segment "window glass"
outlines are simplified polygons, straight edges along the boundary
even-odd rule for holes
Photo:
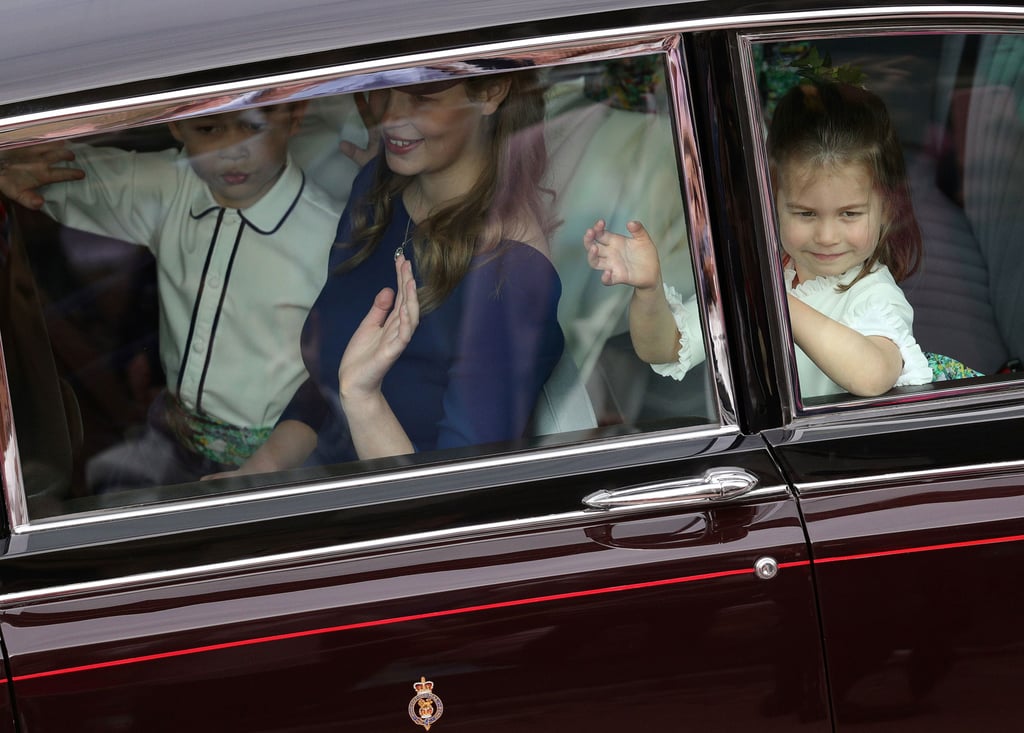
[[[679,305],[692,297],[695,287],[663,55],[468,78],[461,83],[421,83],[216,114],[198,113],[173,122],[67,140],[83,177],[38,189],[45,203],[38,212],[5,199],[3,346],[30,518],[39,518],[107,507],[168,500],[376,469],[593,439],[627,432],[717,423],[717,410],[707,377],[699,309],[692,303],[688,336],[697,355],[688,374],[673,364],[679,340],[671,315],[666,326],[673,353],[660,374],[636,355],[629,330],[630,285],[602,283],[602,272],[590,265],[583,235],[601,218],[607,223],[598,240],[609,240],[632,220],[642,221],[656,246],[661,276]],[[4,150],[8,172],[57,157],[52,147]],[[404,279],[399,307],[378,292]],[[376,302],[382,323],[357,330]]]
[[[999,381],[1019,370],[1024,347],[1024,299],[1018,286],[1024,271],[1024,259],[1015,244],[1024,234],[1024,215],[1020,206],[1024,187],[1024,36],[993,34],[934,34],[926,35],[788,40],[754,45],[755,69],[761,100],[783,265],[798,271],[789,300],[803,403],[820,405],[850,391],[828,378],[829,372],[808,356],[815,343],[802,350],[793,296],[866,336],[880,336],[898,346],[903,368],[896,383],[896,393]],[[835,286],[850,283],[861,267],[834,279],[828,264],[806,265],[814,257],[825,260],[826,253],[856,250],[855,226],[848,222],[829,229],[829,211],[815,211],[814,205],[858,203],[830,200],[827,177],[811,178],[805,153],[802,173],[786,156],[787,123],[773,128],[773,120],[791,119],[778,109],[795,85],[851,86],[850,100],[862,89],[877,97],[886,109],[904,159],[910,201],[923,248],[918,266],[900,280],[899,269],[908,269],[893,252],[903,246],[891,236],[901,195],[872,177],[881,196],[881,240],[888,249],[880,260],[898,280],[898,290],[872,289],[869,276],[842,294]],[[826,173],[847,172],[848,151]],[[801,96],[809,108],[826,98],[816,91]],[[792,224],[800,216],[802,231]],[[858,169],[868,173],[871,162]],[[801,279],[801,257],[806,268]]]

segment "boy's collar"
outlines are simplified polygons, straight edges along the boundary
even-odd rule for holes
[[[254,204],[248,208],[237,210],[239,214],[249,225],[262,234],[271,234],[281,226],[295,206],[305,187],[305,175],[289,156],[284,171],[271,188]],[[190,214],[195,219],[199,219],[225,208],[216,202],[207,185],[203,184],[197,188],[190,207]]]

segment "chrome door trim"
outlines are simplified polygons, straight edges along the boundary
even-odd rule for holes
[[[582,509],[574,511],[528,518],[465,526],[334,545],[312,549],[146,573],[140,573],[114,578],[55,586],[31,591],[0,593],[0,610],[23,604],[90,593],[120,592],[178,581],[193,582],[226,573],[272,571],[299,563],[330,561],[346,554],[363,551],[401,551],[403,547],[413,551],[414,546],[429,542],[463,540],[500,533],[547,528],[551,526],[595,521],[620,515],[621,509],[603,510]],[[739,498],[739,503],[791,499],[792,494],[788,486],[781,484],[758,488]]]

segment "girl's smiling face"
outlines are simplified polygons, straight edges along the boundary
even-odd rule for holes
[[[799,282],[805,282],[823,276],[836,276],[861,265],[876,251],[885,221],[884,205],[868,169],[862,164],[821,165],[798,161],[790,161],[782,167],[776,201],[782,245],[796,271]]]
[[[470,97],[465,83],[424,84],[387,90],[381,122],[383,142],[388,166],[395,173],[409,177],[420,176],[423,182],[432,181],[439,186],[437,192],[441,198],[459,195],[475,183],[486,158],[487,132],[484,118],[496,111],[507,91],[484,90],[478,98]]]

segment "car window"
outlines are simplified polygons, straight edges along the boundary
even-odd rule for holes
[[[75,137],[68,122],[65,140],[85,178],[43,188],[46,206],[38,212],[4,199],[4,304],[0,332],[28,519],[178,499],[599,439],[624,433],[719,424],[718,397],[704,360],[705,322],[697,302],[688,223],[703,207],[696,181],[681,186],[682,163],[664,53],[511,72],[530,79],[543,103],[542,117],[518,138],[519,150],[547,152],[547,171],[534,188],[548,218],[520,219],[469,266],[466,283],[487,282],[483,292],[459,291],[418,327],[423,331],[415,356],[385,388],[415,453],[360,461],[358,450],[318,453],[243,477],[226,475],[258,449],[282,420],[335,420],[317,436],[332,445],[351,443],[337,394],[338,345],[333,325],[342,311],[351,327],[371,309],[376,291],[396,282],[355,276],[316,308],[324,284],[343,270],[335,241],[343,210],[353,233],[366,222],[368,201],[394,201],[374,194],[380,163],[361,117],[395,98],[416,109],[434,109],[450,90],[413,68],[362,81],[359,93],[326,94],[323,88],[279,102],[259,89],[223,108],[223,99],[199,99],[179,107],[169,122],[125,128],[119,119]],[[680,303],[692,300],[690,337],[700,356],[686,373],[669,365],[659,373],[637,356],[630,338],[628,312],[633,287],[605,284],[589,263],[583,234],[601,218],[617,234],[632,220],[642,221],[657,246],[662,277]],[[416,126],[386,134],[382,145],[398,160],[412,159]],[[423,270],[431,266],[420,250],[411,210],[400,248]],[[477,424],[516,411],[509,434],[488,433]],[[15,147],[2,154],[28,161],[33,148]],[[322,412],[294,412],[306,400]],[[501,169],[524,177],[525,163]],[[478,386],[460,393],[451,385],[465,382]],[[417,433],[407,426],[416,420],[429,425]],[[494,303],[517,303],[514,315]],[[496,371],[518,381],[498,384]]]
[[[924,377],[897,384],[890,396],[977,387],[1015,379],[1021,367],[1024,302],[1018,285],[1024,261],[1014,244],[1024,232],[1024,218],[1018,205],[1024,183],[1024,72],[1024,37],[1013,34],[935,33],[931,34],[825,38],[800,36],[752,44],[753,69],[760,101],[760,133],[766,137],[780,101],[795,86],[824,81],[848,83],[876,94],[886,106],[904,155],[912,205],[924,247],[918,268],[898,284],[912,311],[912,336],[926,361]],[[809,387],[814,381],[806,378],[808,356],[796,347],[797,371],[804,406],[832,404],[848,398],[844,390]],[[781,240],[786,213],[768,208]],[[781,184],[777,177],[764,172],[777,203]],[[780,270],[787,264],[785,248],[780,248]],[[906,364],[911,357],[901,348]]]

